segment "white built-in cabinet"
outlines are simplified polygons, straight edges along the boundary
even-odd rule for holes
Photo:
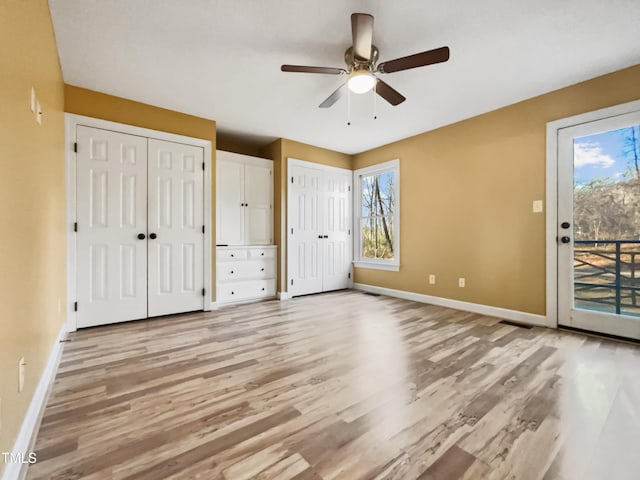
[[[216,166],[216,202],[217,216],[216,244],[229,245],[270,245],[273,241],[272,233],[273,223],[273,161],[224,151],[217,151]]]
[[[276,294],[276,248],[273,244],[273,161],[224,151],[216,151],[216,303],[244,301],[272,297]]]

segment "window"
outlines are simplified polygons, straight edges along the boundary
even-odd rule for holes
[[[354,183],[356,187],[354,205],[355,209],[356,231],[354,250],[356,254],[354,263],[356,267],[391,270],[399,271],[399,159],[361,169],[354,172]]]

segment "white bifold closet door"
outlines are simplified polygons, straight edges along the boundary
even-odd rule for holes
[[[203,257],[204,253],[203,236],[203,148],[153,139],[149,139],[148,150],[148,317],[198,310],[203,308],[202,290],[203,286]]]
[[[76,201],[77,235],[76,239],[77,273],[78,327],[87,327],[168,314],[203,309],[203,265],[203,152],[202,148],[87,127],[79,126],[76,131],[78,147],[76,177]]]
[[[296,160],[289,160],[288,207],[288,290],[291,295],[301,295],[345,288],[349,288],[352,257],[352,194],[351,190],[352,172],[347,170],[322,166]]]

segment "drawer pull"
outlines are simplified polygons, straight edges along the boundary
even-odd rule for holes
[[[232,274],[234,274],[234,271],[232,270],[229,272]]]
[[[261,271],[264,271],[266,269],[262,268],[261,267]]]
[[[264,291],[265,289],[263,286],[261,290]]]
[[[232,290],[231,295],[234,295],[235,292],[234,293]]]
[[[230,257],[234,257],[234,254],[230,254]]]
[[[264,252],[263,253],[262,251],[261,256],[264,256]]]

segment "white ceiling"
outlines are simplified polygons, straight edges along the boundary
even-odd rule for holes
[[[256,146],[283,137],[347,153],[357,153],[640,62],[640,0],[402,0],[49,0],[66,83],[216,120],[219,133],[241,138]],[[383,61],[446,45],[452,50],[450,62],[382,76],[408,100],[394,108],[378,97],[378,120],[373,119],[373,93],[351,97],[351,126],[347,126],[347,109],[345,97],[330,109],[318,109],[318,105],[345,79],[339,76],[281,73],[281,63],[343,67],[343,53],[351,43],[350,14],[355,11],[374,14],[374,40]]]

